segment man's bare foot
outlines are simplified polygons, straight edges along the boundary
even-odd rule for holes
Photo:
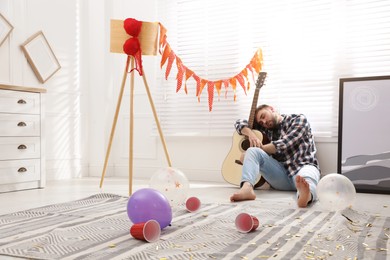
[[[296,184],[296,187],[299,193],[299,198],[298,196],[297,202],[298,206],[303,208],[306,207],[307,207],[308,202],[312,199],[311,197],[311,193],[309,187],[309,185],[304,178],[300,176],[296,176],[295,180]]]
[[[230,201],[233,202],[241,201],[246,200],[255,200],[256,196],[253,189],[252,185],[248,182],[245,182],[238,192],[234,193],[230,198]]]

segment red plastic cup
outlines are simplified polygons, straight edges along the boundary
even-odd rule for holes
[[[133,237],[137,239],[142,240],[149,242],[154,242],[158,240],[160,236],[161,232],[160,224],[155,220],[148,220],[150,221],[134,224],[130,229],[130,233]]]
[[[236,217],[235,221],[235,225],[239,232],[246,233],[253,231],[257,229],[259,225],[259,220],[254,216],[247,213],[241,213]]]
[[[194,212],[198,210],[199,209],[201,205],[201,201],[196,197],[191,197],[187,199],[185,205],[186,205],[186,209],[190,212]]]

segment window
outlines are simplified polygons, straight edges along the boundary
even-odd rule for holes
[[[350,0],[280,0],[276,1],[254,0],[235,1],[231,0],[198,1],[180,0],[158,0],[159,20],[167,29],[167,40],[186,66],[204,78],[214,80],[232,77],[244,68],[258,48],[262,48],[264,60],[263,70],[268,73],[265,86],[261,88],[257,104],[264,103],[273,105],[282,113],[304,113],[309,119],[315,135],[322,137],[336,137],[338,130],[338,104],[339,78],[345,77],[385,75],[390,65],[390,18],[387,14],[390,10],[390,1]],[[226,94],[222,92],[219,99],[215,90],[213,110],[209,113],[207,91],[203,91],[199,103],[195,93],[196,85],[193,79],[187,81],[188,95],[182,89],[176,94],[175,65],[167,81],[160,72],[160,85],[156,89],[156,103],[161,124],[165,135],[198,136],[230,136],[234,130],[233,123],[237,118],[248,118],[252,101],[254,86],[245,94],[242,88],[237,87],[237,97],[235,102],[230,86]]]

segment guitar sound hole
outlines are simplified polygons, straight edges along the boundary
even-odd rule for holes
[[[241,144],[241,148],[245,151],[250,147],[250,143],[248,139],[245,139]]]

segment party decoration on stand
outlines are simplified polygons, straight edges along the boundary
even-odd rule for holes
[[[172,207],[176,207],[184,204],[186,200],[189,188],[189,182],[187,178],[184,173],[177,169],[170,167],[165,168],[161,168],[151,177],[150,182],[150,187],[159,191],[166,196],[171,206]]]
[[[319,201],[320,206],[325,209],[331,211],[337,211],[342,210],[352,205],[356,197],[356,190],[352,182],[345,176],[341,174],[336,173],[332,173],[324,176],[319,182],[317,186],[317,193]]]
[[[127,204],[127,213],[130,220],[135,224],[140,223],[144,223],[150,220],[156,220],[160,224],[161,230],[171,224],[172,218],[172,210],[168,200],[162,193],[154,189],[150,188],[143,188],[133,193],[130,197]]]
[[[128,74],[131,74],[130,85],[130,123],[129,127],[130,131],[129,142],[129,195],[133,194],[132,193],[133,167],[134,113],[133,114],[134,98],[134,70],[138,71],[139,75],[142,76],[145,88],[154,117],[165,154],[167,160],[168,166],[172,166],[165,140],[157,114],[149,87],[142,64],[142,56],[145,55],[157,56],[158,23],[146,22],[141,22],[135,19],[129,18],[124,21],[118,20],[111,20],[110,52],[116,53],[127,54],[127,59],[125,69],[123,74],[122,82],[112,126],[100,182],[100,189],[103,185],[103,181],[105,176],[116,127],[117,122],[125,86]]]

